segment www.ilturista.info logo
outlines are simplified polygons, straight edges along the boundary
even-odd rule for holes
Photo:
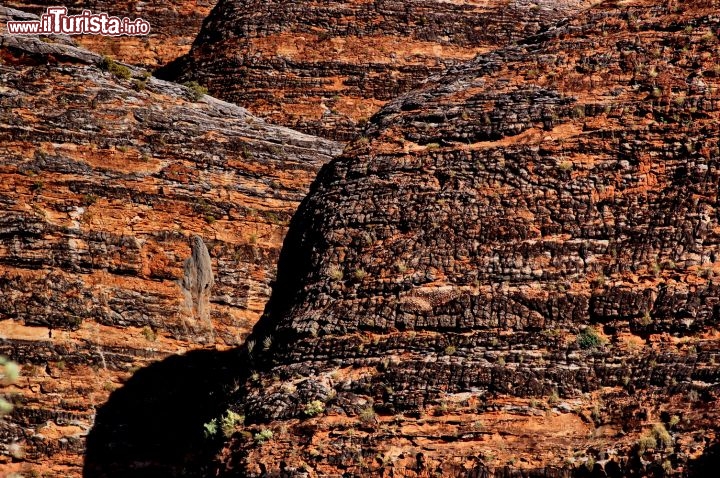
[[[121,18],[104,13],[94,14],[88,10],[84,10],[78,15],[67,15],[67,7],[49,7],[41,17],[39,21],[7,21],[7,33],[14,34],[36,35],[43,34],[59,34],[72,35],[91,34],[107,36],[140,36],[150,34],[150,23],[140,18],[131,21],[128,17]]]

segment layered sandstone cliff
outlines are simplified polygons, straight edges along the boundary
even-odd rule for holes
[[[524,38],[591,4],[592,0],[502,0],[480,1],[394,0],[308,1],[290,2],[277,0],[267,1],[222,0],[208,17],[189,54],[162,71],[161,76],[183,81],[197,80],[218,97],[246,107],[252,112],[272,121],[310,133],[341,140],[353,138],[366,122],[385,102],[419,85],[429,76],[472,58],[480,52]]]
[[[566,24],[514,46],[487,53],[391,103],[376,116],[363,137],[323,169],[290,225],[271,301],[245,348],[250,366],[231,410],[246,416],[220,454],[222,476],[554,476],[713,476],[717,472],[720,413],[720,86],[718,2],[630,1],[607,1]]]
[[[338,144],[264,123],[239,107],[202,95],[199,91],[151,78],[144,71],[101,60],[101,56],[73,46],[68,39],[0,36],[0,355],[10,356],[22,365],[22,378],[9,390],[16,409],[0,426],[0,472],[46,473],[50,476],[79,476],[86,435],[93,423],[96,409],[138,369],[171,355],[202,347],[228,348],[239,345],[260,314],[268,296],[287,223],[321,165],[339,152]],[[13,14],[2,7],[1,23]]]
[[[11,0],[4,2],[6,6],[38,15],[45,13],[47,7],[66,6],[69,14],[78,14],[86,8],[94,13],[107,13],[120,18],[127,17],[131,19],[142,18],[151,24],[151,33],[146,36],[105,37],[97,35],[82,35],[74,38],[83,47],[100,54],[109,55],[120,61],[149,68],[156,68],[187,53],[204,20],[217,2],[213,0],[176,0],[171,2],[159,0],[140,1],[136,0],[112,1],[97,0],[89,1],[60,2],[53,0],[36,0],[28,1]]]

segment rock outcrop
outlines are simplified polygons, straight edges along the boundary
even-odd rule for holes
[[[148,68],[156,68],[189,52],[192,42],[197,35],[204,20],[216,4],[216,0],[176,0],[171,2],[160,0],[141,1],[137,0],[112,1],[96,0],[90,1],[60,2],[53,0],[34,0],[30,2],[11,0],[5,2],[5,6],[40,15],[44,13],[47,7],[58,6],[67,6],[69,14],[79,14],[84,8],[96,13],[105,13],[122,18],[127,17],[131,19],[142,18],[151,23],[151,32],[148,36],[134,37],[127,36],[117,37],[106,37],[95,35],[83,35],[74,37],[83,48],[102,54],[110,56],[123,62]]]
[[[184,274],[182,280],[182,285],[186,298],[186,304],[196,317],[206,320],[209,318],[208,308],[211,295],[211,290],[214,283],[214,275],[212,271],[212,263],[208,250],[201,237],[197,236],[193,236],[191,240],[191,256],[186,260],[184,268]]]
[[[233,348],[242,342],[265,305],[287,223],[322,164],[341,151],[336,143],[266,124],[243,109],[184,87],[152,78],[143,71],[110,62],[102,65],[100,56],[73,45],[69,39],[0,36],[0,353],[22,364],[22,377],[10,390],[16,410],[0,425],[0,473],[46,473],[50,476],[79,476],[85,438],[99,406],[138,369],[170,355],[201,347]],[[0,24],[17,13],[1,8]]]
[[[720,408],[720,74],[717,58],[720,19],[717,1],[610,0],[543,34],[479,57],[391,103],[375,116],[363,137],[323,169],[290,225],[271,301],[246,346],[247,358],[254,361],[232,409],[246,416],[246,424],[230,437],[221,456],[221,476],[392,476],[425,477],[712,476],[716,473]]]
[[[213,95],[245,107],[268,120],[309,133],[340,140],[354,138],[364,124],[384,103],[417,86],[429,76],[472,58],[478,53],[522,39],[591,4],[592,0],[493,0],[480,2],[473,0],[438,1],[434,0],[362,0],[309,2],[221,0],[205,22],[189,54],[161,71],[159,76],[184,81],[195,80],[206,86]]]

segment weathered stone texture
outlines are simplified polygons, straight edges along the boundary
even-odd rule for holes
[[[239,345],[260,314],[268,296],[279,251],[289,219],[321,165],[341,151],[336,143],[269,125],[236,106],[207,96],[195,100],[192,90],[146,76],[142,70],[130,69],[131,79],[120,78],[97,67],[101,56],[67,44],[68,39],[0,36],[0,352],[22,364],[22,378],[9,392],[17,408],[0,426],[0,473],[48,471],[54,476],[79,475],[85,436],[92,423],[96,408],[137,369],[172,354],[204,346],[225,348]],[[10,463],[10,445],[15,442],[24,450],[24,459]],[[13,14],[2,8],[1,23]],[[190,294],[191,308],[187,308],[184,291]]]
[[[222,460],[225,477],[283,472],[282,476],[589,476],[710,476],[720,420],[720,70],[716,59],[720,26],[717,2],[632,1],[603,3],[575,19],[517,45],[484,54],[386,105],[356,143],[323,169],[292,222],[280,260],[278,279],[265,314],[251,336],[256,371],[237,400],[253,433],[268,427],[276,433],[271,443],[261,445],[239,432],[229,441]],[[308,418],[305,407],[315,399],[325,403],[324,413]]]
[[[340,140],[352,139],[368,120],[385,102],[419,85],[429,77],[491,48],[511,43],[536,33],[555,22],[593,3],[589,0],[489,1],[459,0],[455,1],[409,0],[296,1],[292,2],[275,0],[260,2],[227,0],[219,2],[205,22],[189,54],[164,70],[161,75],[184,81],[195,80],[207,86],[213,95],[246,107],[270,121],[309,133]]]

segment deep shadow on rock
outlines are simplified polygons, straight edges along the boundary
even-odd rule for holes
[[[705,449],[704,453],[696,459],[691,461],[689,465],[689,472],[687,476],[692,477],[705,477],[716,476],[716,475],[720,469],[720,442],[716,442]]]
[[[214,439],[205,437],[203,424],[223,414],[236,388],[244,367],[238,351],[219,352],[214,350],[198,350],[182,355],[175,355],[138,371],[123,387],[115,391],[97,413],[95,424],[88,437],[83,476],[87,478],[150,477],[186,477],[205,476],[221,443]]]

